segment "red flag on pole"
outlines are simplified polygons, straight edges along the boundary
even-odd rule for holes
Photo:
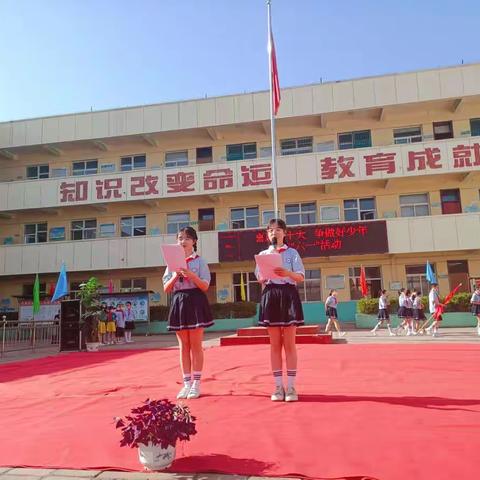
[[[446,306],[451,300],[458,290],[462,285],[462,283],[460,283],[446,296],[443,302],[436,307],[434,315],[434,318],[437,319],[442,315],[444,311]]]
[[[110,294],[113,293],[114,289],[113,282],[111,278],[109,281],[108,288],[108,290]]]
[[[363,297],[367,296],[368,292],[368,286],[367,284],[365,270],[363,266],[361,266],[360,279],[360,286],[361,292]]]
[[[269,28],[268,49],[270,57],[270,68],[271,90],[271,99],[273,110],[274,115],[277,115],[280,104],[280,89],[278,71],[277,66],[275,46],[271,24],[270,2],[267,2],[269,9],[268,8],[269,20]]]
[[[53,296],[55,291],[56,285],[57,284],[53,283],[51,284],[50,285],[49,294],[51,298]]]

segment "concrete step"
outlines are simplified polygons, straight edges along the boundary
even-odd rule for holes
[[[248,345],[261,344],[269,344],[270,340],[268,336],[255,335],[251,336],[244,336],[233,335],[233,336],[220,337],[220,345],[223,346]],[[331,334],[297,334],[296,339],[296,344],[329,344],[333,343]]]
[[[268,336],[267,328],[263,327],[250,327],[248,328],[241,328],[237,330],[237,336],[246,336],[248,337],[253,336]],[[320,325],[308,325],[304,326],[297,327],[296,331],[297,335],[306,334],[320,334]]]

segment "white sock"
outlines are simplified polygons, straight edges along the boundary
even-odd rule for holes
[[[389,333],[393,333],[392,332],[390,324],[387,324],[387,326]]]
[[[288,389],[296,387],[295,386],[296,374],[297,370],[296,369],[294,370],[287,369],[287,387]]]
[[[202,372],[195,372],[194,370],[193,375],[193,385],[197,386],[197,388],[200,384],[201,380],[201,376]]]
[[[378,322],[374,328],[373,331],[375,332],[380,326],[382,322]]]
[[[191,382],[191,374],[189,373],[185,373],[183,376],[183,381],[185,386],[190,386]]]
[[[282,387],[283,385],[283,377],[282,370],[276,370],[272,372],[275,382],[276,387]]]

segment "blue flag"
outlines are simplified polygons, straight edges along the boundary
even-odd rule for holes
[[[433,283],[437,283],[437,281],[435,275],[431,266],[428,260],[427,259],[426,268],[426,277],[427,281],[431,284]]]
[[[57,300],[62,297],[68,294],[68,284],[66,272],[65,265],[63,262],[61,268],[59,275],[56,285],[55,289],[54,294],[51,300],[52,302]]]

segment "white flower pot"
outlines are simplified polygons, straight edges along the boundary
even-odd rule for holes
[[[102,343],[97,342],[93,342],[91,343],[87,342],[86,345],[86,347],[87,351],[91,352],[98,351],[101,344]]]
[[[143,444],[139,444],[138,450],[139,460],[144,467],[149,470],[162,470],[170,466],[175,458],[176,448],[172,446],[169,446],[165,449],[161,448],[160,445],[153,444],[150,441],[148,445]]]

